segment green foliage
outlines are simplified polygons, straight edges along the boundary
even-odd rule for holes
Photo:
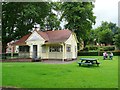
[[[120,51],[120,33],[116,35],[115,36],[115,40],[114,38],[115,44]]]
[[[2,60],[11,59],[16,58],[20,58],[18,54],[19,53],[13,53],[13,56],[11,58],[11,53],[3,53],[5,54],[0,54],[0,55],[2,58]],[[24,58],[25,58],[25,57],[24,56]]]
[[[92,28],[92,25],[95,24],[95,18],[96,18],[93,14],[93,10],[94,6],[92,2],[64,2],[62,5],[62,15],[61,19],[65,19],[67,23],[65,26],[65,28],[67,28],[74,31],[76,34],[79,41],[80,41],[81,37],[83,39],[84,43],[85,46],[87,42],[89,37],[89,33]]]
[[[110,29],[106,29],[102,31],[99,33],[99,42],[100,42],[107,45],[108,44],[112,44],[113,40],[113,34],[111,30]]]
[[[34,63],[16,63],[18,62],[10,63],[2,63],[2,72],[5,72],[3,73],[2,74],[2,86],[6,87],[7,86],[22,88],[109,88],[114,88],[118,87],[118,56],[113,57],[113,59],[112,61],[106,60],[104,61],[102,56],[80,56],[79,58],[78,56],[78,60],[81,58],[98,58],[100,63],[101,63],[99,67],[94,66],[89,68],[87,67],[79,67],[77,63],[78,62],[75,62],[67,64],[49,64],[40,62]]]
[[[89,38],[88,45],[96,45],[96,39],[97,37],[94,29],[92,29],[89,34]]]
[[[114,51],[115,50],[115,46],[100,46],[92,45],[88,45],[82,50],[85,51]]]
[[[104,51],[99,51],[101,52],[96,51],[94,52],[82,51],[78,51],[78,55],[81,56],[99,56],[97,55],[103,56]],[[115,56],[119,56],[120,55],[120,51],[112,51],[114,55]],[[110,51],[107,51],[107,53],[110,53]]]
[[[99,47],[94,45],[94,46],[87,45],[89,46],[85,46],[88,47],[89,50],[97,50],[98,48]]]
[[[32,30],[33,26],[35,23],[39,23],[41,27],[41,29],[45,29],[43,28],[47,25],[46,24],[50,26],[52,30],[54,27],[54,29],[58,29],[60,25],[60,21],[58,20],[57,15],[56,15],[51,11],[53,10],[52,7],[52,3],[46,2],[3,2],[2,5],[2,38],[3,52],[5,52],[6,44],[11,41],[14,40],[19,39],[23,36],[27,34]]]
[[[110,44],[114,44],[114,40],[113,42],[114,36],[118,34],[119,28],[116,26],[117,25],[111,22],[110,23],[106,22],[102,22],[101,26],[100,26],[94,30],[94,33],[95,37],[94,37],[98,43]]]
[[[115,46],[104,46],[100,48],[103,48],[103,51],[114,51],[115,50]]]

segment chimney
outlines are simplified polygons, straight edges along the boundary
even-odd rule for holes
[[[35,24],[34,26],[35,30],[39,31],[40,29],[40,24]]]

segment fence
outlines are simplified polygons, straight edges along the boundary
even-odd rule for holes
[[[29,58],[29,55],[25,53],[21,53],[24,55],[22,56],[21,54],[15,53],[14,54],[8,53],[4,53],[0,54],[0,59],[3,60],[13,59],[22,58]]]

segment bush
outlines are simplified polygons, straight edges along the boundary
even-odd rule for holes
[[[89,45],[84,48],[87,48],[89,50],[97,50],[98,48],[98,46],[93,45],[95,46],[89,46]]]
[[[114,51],[115,50],[115,46],[104,46],[103,49],[105,51]]]
[[[3,59],[7,59],[11,57],[11,53],[2,53],[4,54],[0,54],[0,55],[2,58]],[[13,57],[17,57],[18,55],[18,53],[13,53]]]
[[[96,51],[114,51],[115,50],[115,46],[96,46],[94,45],[92,46],[89,45],[87,46],[82,50],[85,51],[93,50]]]
[[[97,50],[98,48],[98,46],[89,46],[89,50]]]
[[[82,51],[78,51],[78,56],[98,56],[98,52],[100,56],[103,56],[104,51],[96,52],[90,52]],[[117,52],[113,51],[113,55],[116,56],[120,56],[120,52]],[[110,51],[106,52],[109,54]]]
[[[84,51],[88,51],[89,49],[90,48],[86,47],[82,50]]]

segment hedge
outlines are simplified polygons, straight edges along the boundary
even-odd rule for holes
[[[99,56],[97,55],[103,56],[104,51],[103,53],[103,51],[97,52],[91,52],[83,51],[79,51],[78,54],[78,56]],[[115,52],[114,50],[113,55],[116,56],[120,56],[120,52]],[[107,51],[108,55],[110,52],[111,51]]]
[[[82,50],[85,51],[94,50],[107,51],[114,51],[115,50],[115,46],[114,45],[110,46],[100,46],[92,45],[94,46],[88,45]]]
[[[11,53],[6,53],[4,54],[0,54],[0,55],[2,58],[3,59],[8,59],[6,58],[11,57]],[[13,57],[18,57],[18,53],[13,53]]]

